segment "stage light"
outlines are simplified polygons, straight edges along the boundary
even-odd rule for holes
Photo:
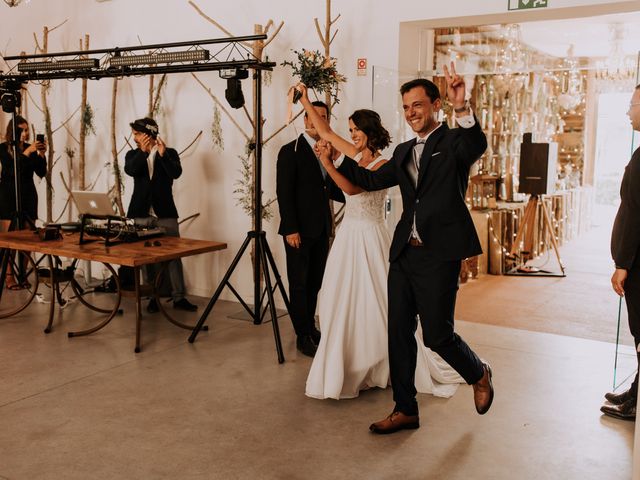
[[[219,72],[219,76],[224,79],[240,79],[240,80],[248,78],[248,70],[243,68],[236,69],[235,67],[230,69],[221,69]]]
[[[227,88],[225,91],[225,97],[227,101],[232,108],[236,109],[240,108],[244,106],[245,102],[244,96],[241,87],[241,83],[240,79],[234,78],[228,78],[227,81]]]
[[[168,52],[152,54],[134,55],[128,55],[124,56],[116,54],[110,58],[109,63],[112,67],[161,64],[187,62],[204,61],[210,59],[209,50],[199,49],[197,50],[192,50],[176,52]]]
[[[99,59],[76,59],[74,60],[69,60],[33,62],[22,62],[17,65],[18,71],[23,72],[52,71],[57,70],[73,70],[97,68],[99,65]]]

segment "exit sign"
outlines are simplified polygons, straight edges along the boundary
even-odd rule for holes
[[[508,0],[509,4],[509,10],[520,10],[538,8],[546,8],[548,5],[548,0]]]

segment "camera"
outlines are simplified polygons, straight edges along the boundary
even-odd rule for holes
[[[37,134],[36,137],[36,141],[39,142],[43,142],[45,141],[45,137],[44,134]]]

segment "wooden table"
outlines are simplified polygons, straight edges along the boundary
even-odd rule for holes
[[[117,244],[106,247],[103,241],[95,241],[79,245],[79,233],[65,234],[60,240],[41,241],[35,232],[23,230],[4,233],[0,233],[0,249],[9,249],[43,254],[49,256],[50,271],[54,272],[52,257],[62,257],[101,262],[110,265],[128,266],[134,268],[134,277],[136,308],[136,336],[135,353],[141,352],[141,293],[140,268],[144,265],[163,262],[193,255],[226,249],[226,243],[167,236],[151,238],[148,242],[141,241]],[[96,327],[80,332],[69,332],[69,336],[87,335],[103,327],[115,316],[115,310],[108,319]],[[177,322],[169,316],[158,301],[162,313],[174,324],[189,329],[194,327]],[[55,295],[52,295],[49,324],[53,322]],[[51,274],[52,279],[55,283],[55,275]],[[158,246],[152,244],[159,242]],[[149,247],[144,245],[150,243]]]

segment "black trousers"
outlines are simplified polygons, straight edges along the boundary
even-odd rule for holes
[[[422,327],[424,344],[437,353],[463,377],[468,384],[473,384],[480,380],[484,372],[481,360],[454,331],[454,314],[461,261],[442,261],[430,255],[424,247],[407,246],[399,258],[390,265],[388,284],[389,312],[388,325],[390,372],[396,410],[409,415],[418,415],[418,406],[416,401],[415,376],[417,348],[415,337],[418,314]]]
[[[315,323],[315,313],[318,295],[322,282],[329,249],[329,239],[327,235],[323,235],[317,238],[302,237],[300,248],[293,248],[284,241],[286,254],[291,318],[297,336],[310,335]]]
[[[628,276],[624,284],[625,296],[625,301],[628,313],[628,319],[630,331],[633,337],[639,366],[640,364],[640,356],[637,350],[640,343],[640,267],[633,266],[628,272]],[[638,371],[636,375],[630,389],[633,394],[637,399],[638,385]]]

